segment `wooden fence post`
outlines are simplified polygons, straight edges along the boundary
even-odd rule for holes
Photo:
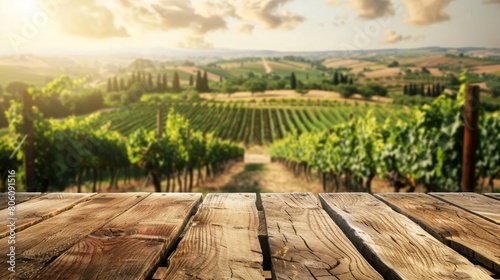
[[[35,155],[34,140],[33,111],[32,109],[33,105],[33,101],[32,96],[28,92],[26,87],[22,92],[23,104],[23,122],[25,131],[27,135],[26,143],[24,147],[24,167],[26,182],[26,192],[37,192],[37,186],[35,168]]]
[[[467,85],[465,95],[464,118],[464,137],[462,183],[462,192],[474,192],[475,188],[475,177],[476,155],[479,139],[479,128],[478,123],[480,104],[480,86],[475,86]]]
[[[157,138],[162,138],[163,132],[163,108],[160,104],[160,107],[158,107],[157,116]]]

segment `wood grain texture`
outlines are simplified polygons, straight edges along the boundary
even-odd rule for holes
[[[499,200],[500,200],[500,193],[486,193],[485,195],[492,198]]]
[[[16,205],[20,204],[31,199],[38,197],[42,195],[43,194],[39,192],[31,193],[27,193],[23,192],[21,193],[16,193],[15,195],[15,199]],[[8,193],[0,193],[0,210],[7,208],[9,199],[8,197]]]
[[[57,193],[51,193],[46,195],[31,199],[16,206],[15,214],[16,222],[16,231],[18,232],[26,228],[73,207],[75,205],[95,194]],[[7,226],[10,221],[3,219],[0,222],[0,238],[2,238],[9,235],[10,230]],[[4,209],[0,211],[0,217],[6,217],[10,214],[8,209]]]
[[[447,245],[460,252],[476,260],[495,272],[500,274],[500,226],[461,209],[457,207],[426,194],[382,194],[377,195],[395,210],[407,216],[419,224],[427,231]]]
[[[293,194],[261,194],[266,221],[272,260],[272,271],[276,279],[382,279],[381,275],[366,261],[337,225],[333,221],[324,210],[320,208],[312,194],[308,193],[295,193]]]
[[[144,279],[152,276],[166,252],[172,248],[181,232],[202,198],[202,194],[168,194],[154,193],[149,196],[78,243],[60,256],[43,270],[36,278],[41,279],[124,279]]]
[[[256,199],[256,194],[209,194],[194,217],[191,226],[186,235],[181,241],[177,249],[169,259],[166,279],[263,279],[262,263],[263,259],[257,235],[259,221],[255,203]]]
[[[324,208],[349,236],[363,254],[377,269],[387,279],[434,279],[438,280],[445,279],[490,279],[490,277],[477,268],[464,257],[437,240],[408,218],[396,212],[379,200],[367,193],[345,193],[341,194],[320,194],[320,200]]]
[[[478,194],[474,193],[429,193],[431,195],[456,206],[462,209],[477,215],[494,223],[500,224],[500,200],[496,200],[492,198]]]
[[[100,194],[92,197],[87,201],[78,204],[71,209],[30,227],[20,232],[16,236],[16,273],[12,274],[7,270],[8,264],[3,261],[0,264],[0,279],[27,279],[32,277],[37,273],[48,263],[88,235],[101,227],[107,222],[116,217],[149,195],[148,193],[136,193],[132,194]],[[0,239],[0,252],[7,252],[8,246],[6,238]]]

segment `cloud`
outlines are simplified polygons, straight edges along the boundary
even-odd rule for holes
[[[333,6],[337,6],[341,4],[341,0],[326,0],[326,3]]]
[[[386,38],[381,42],[384,44],[395,44],[400,42],[404,40],[408,40],[411,39],[411,36],[404,36],[395,32],[396,31],[390,30],[386,30]]]
[[[426,36],[422,34],[418,34],[420,35],[415,35],[413,38],[414,41],[418,41],[422,40],[426,38]]]
[[[184,41],[180,42],[177,43],[177,46],[181,48],[185,48],[202,49],[208,49],[213,48],[213,45],[205,41],[203,37],[201,36],[188,36]]]
[[[349,17],[347,13],[343,13],[343,14],[335,16],[334,19],[333,25],[337,27],[344,25]]]
[[[98,39],[114,37],[124,37],[129,36],[128,32],[125,27],[115,25],[115,16],[106,6],[98,5],[91,1],[72,1],[71,5],[64,6],[64,12],[59,14],[57,18],[62,32],[71,35]]]
[[[386,16],[394,15],[394,10],[392,5],[391,0],[354,0],[351,6],[358,10],[360,17],[364,19],[374,19]]]
[[[443,10],[454,0],[401,0],[405,3],[410,17],[404,21],[406,23],[415,26],[424,26],[440,22],[449,20],[450,16]]]
[[[205,34],[212,31],[226,29],[227,27],[226,22],[222,16],[218,15],[210,15],[206,16],[196,12],[190,1],[178,0],[162,0],[150,5],[145,5],[141,0],[119,0],[122,12],[124,13],[126,18],[133,20],[136,23],[148,29],[162,30],[183,29],[189,29],[198,34]]]
[[[288,30],[294,28],[306,19],[302,16],[291,12],[287,10],[282,9],[284,5],[285,5],[293,0],[246,0],[248,1],[240,0],[236,7],[236,12],[238,16],[244,19],[255,21],[267,29],[275,29],[279,28]]]
[[[294,0],[151,0],[108,0],[104,1],[92,0],[72,0],[70,5],[65,8],[65,12],[60,21],[62,30],[67,33],[79,36],[97,38],[104,38],[124,36],[141,32],[158,31],[166,31],[180,29],[184,29],[188,31],[189,36],[185,41],[181,42],[183,46],[193,46],[210,47],[204,40],[204,36],[209,33],[228,29],[227,20],[232,19],[236,20],[236,31],[245,34],[251,34],[257,24],[265,29],[279,29],[288,30],[293,29],[306,20],[303,16],[286,9],[286,5]]]
[[[250,24],[238,24],[236,28],[237,32],[240,33],[250,35],[253,31],[255,27],[254,25]]]
[[[200,14],[207,15],[216,15],[224,17],[229,17],[260,25],[266,29],[292,29],[305,20],[303,16],[291,12],[285,9],[286,5],[294,0],[202,0],[195,3],[195,8]]]

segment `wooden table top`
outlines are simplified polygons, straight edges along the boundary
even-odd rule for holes
[[[210,194],[205,197],[196,193],[109,193],[103,194],[43,193],[16,193],[16,213],[9,213],[7,195],[3,192],[0,196],[0,212],[3,217],[15,217],[15,244],[9,244],[12,234],[8,226],[12,220],[2,219],[0,230],[0,279],[440,279],[500,279],[500,194],[451,193],[409,194],[328,193],[315,196],[309,193],[263,193],[259,195],[250,193]],[[10,272],[7,253],[15,245],[15,273]]]

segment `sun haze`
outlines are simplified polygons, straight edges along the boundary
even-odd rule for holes
[[[469,46],[495,48],[500,47],[500,38],[495,28],[500,25],[499,13],[500,9],[499,1],[485,0],[468,1],[462,0],[380,0],[376,1],[356,0],[348,1],[344,0],[240,0],[236,1],[220,0],[71,0],[20,0],[16,1],[1,1],[0,6],[0,53],[6,54],[19,53],[35,53],[46,50],[58,50],[75,52],[122,48],[203,48],[252,49],[288,51],[307,51],[357,49],[410,48],[430,46],[453,47],[465,47]]]

